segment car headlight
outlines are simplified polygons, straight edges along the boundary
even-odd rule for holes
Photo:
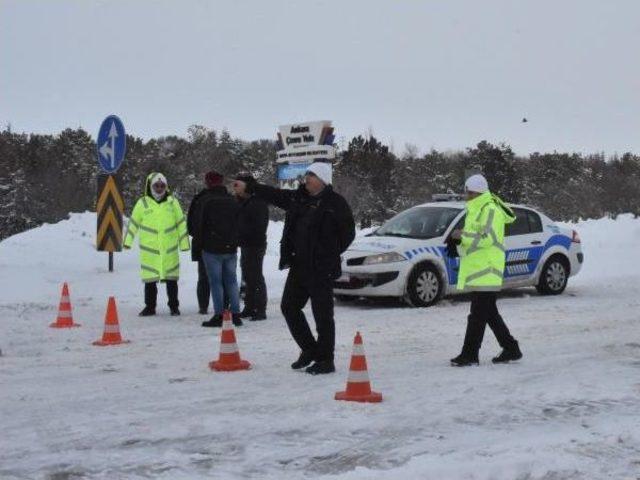
[[[391,252],[387,253],[383,253],[369,256],[367,256],[363,262],[363,265],[368,265],[390,263],[404,261],[407,259],[403,256],[395,252]]]

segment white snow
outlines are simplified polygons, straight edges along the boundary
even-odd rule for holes
[[[520,363],[495,367],[489,360],[499,349],[489,329],[486,334],[479,367],[460,369],[450,367],[447,360],[460,351],[469,304],[465,299],[447,300],[430,309],[409,309],[388,301],[337,305],[337,374],[313,377],[288,368],[298,353],[278,308],[285,275],[276,269],[281,224],[271,223],[265,268],[269,291],[269,320],[236,329],[241,356],[254,364],[249,372],[213,373],[206,364],[218,356],[219,330],[201,328],[195,297],[196,267],[184,253],[180,286],[182,317],[168,316],[165,292],[160,288],[160,316],[149,318],[136,317],[142,306],[142,285],[138,277],[137,249],[116,255],[114,274],[107,272],[107,255],[94,250],[95,214],[87,213],[11,237],[0,243],[0,479],[7,479],[330,479],[334,480],[395,479],[640,479],[640,272],[640,221],[629,216],[578,223],[586,258],[584,268],[560,297],[539,297],[532,288],[503,294],[498,305],[526,355]],[[334,392],[344,389],[355,331],[362,331],[373,388],[385,396],[381,404],[362,404],[333,401]],[[132,343],[115,347],[91,346],[101,336],[108,295],[117,297],[122,334]],[[69,281],[75,320],[82,328],[58,331],[47,327],[55,319],[62,281]]]

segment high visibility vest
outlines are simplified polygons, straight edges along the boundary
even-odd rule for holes
[[[458,275],[457,288],[461,290],[474,291],[497,291],[502,288],[505,264],[504,233],[505,225],[513,222],[515,218],[514,212],[496,196],[488,191],[466,203],[466,216],[458,251],[460,255],[460,267]]]
[[[139,237],[141,277],[144,283],[166,280],[177,280],[179,276],[179,250],[184,251],[189,250],[190,246],[186,225],[186,220],[179,203],[167,190],[167,197],[159,203],[150,195],[149,184],[150,179],[154,174],[147,176],[146,194],[137,201],[132,212],[124,239],[124,248],[131,248],[135,237]]]

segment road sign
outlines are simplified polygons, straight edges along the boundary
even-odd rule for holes
[[[102,123],[97,137],[98,161],[102,169],[107,173],[114,173],[120,166],[124,159],[126,148],[126,137],[124,127],[122,122],[116,115],[109,115]]]
[[[124,203],[117,184],[115,176],[109,175],[100,175],[98,178],[98,193],[96,206],[97,216],[97,229],[96,246],[98,251],[106,251],[111,253],[122,250],[122,235]]]

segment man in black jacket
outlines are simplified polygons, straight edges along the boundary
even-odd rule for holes
[[[214,187],[222,184],[222,176],[214,171],[210,171],[205,176],[205,188],[195,195],[190,205],[187,216],[187,226],[188,232],[192,237],[192,248],[191,252],[192,260],[198,262],[197,296],[200,314],[206,314],[208,310],[210,294],[210,290],[208,278],[205,265],[202,259],[202,241],[200,237],[201,229],[202,206],[210,196]]]
[[[268,202],[286,210],[285,223],[281,245],[280,269],[290,268],[282,297],[281,308],[291,333],[301,350],[299,358],[291,366],[294,370],[306,367],[306,372],[312,374],[323,374],[335,371],[334,360],[335,332],[333,294],[333,281],[341,275],[341,255],[355,238],[355,226],[351,209],[343,197],[331,188],[331,165],[316,161],[307,169],[303,184],[296,190],[286,190],[248,182],[237,181],[236,188],[252,193]],[[303,312],[304,307],[310,298],[317,331],[317,341],[313,335]]]
[[[263,274],[263,261],[266,250],[267,240],[266,234],[269,218],[268,205],[264,200],[246,192],[240,192],[234,183],[234,189],[240,203],[240,208],[238,216],[238,224],[239,244],[241,251],[241,263],[242,278],[245,285],[245,305],[243,310],[240,314],[241,318],[248,318],[252,321],[265,320],[266,314],[267,294],[265,280]],[[248,172],[241,172],[235,179],[246,182],[255,182],[254,178]]]
[[[208,276],[214,308],[214,316],[208,321],[202,323],[202,327],[218,327],[222,325],[222,315],[224,307],[224,293],[228,295],[234,324],[238,326],[243,324],[240,318],[239,295],[238,284],[236,274],[238,238],[238,231],[237,218],[239,206],[235,198],[229,193],[224,185],[222,174],[216,174],[216,184],[210,189],[210,193],[202,203],[199,224],[199,238],[201,243],[202,257]]]

